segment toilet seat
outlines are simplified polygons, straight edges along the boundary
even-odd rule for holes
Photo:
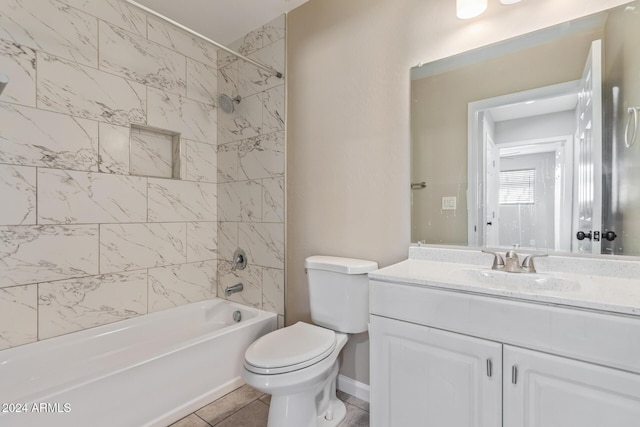
[[[336,346],[336,336],[334,331],[302,322],[299,322],[291,326],[280,329],[263,336],[250,345],[245,354],[244,366],[249,371],[259,374],[279,374],[299,370],[315,364],[329,356],[334,350]]]

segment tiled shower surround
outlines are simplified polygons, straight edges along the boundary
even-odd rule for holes
[[[0,71],[11,79],[0,100],[0,349],[11,347],[224,294],[218,289],[241,280],[247,289],[239,298],[249,304],[284,315],[283,252],[284,84],[219,54],[214,47],[119,0],[0,0]],[[129,155],[130,125],[160,130],[180,134],[180,179],[137,176],[149,166],[134,163],[151,156]],[[252,57],[284,69],[284,16],[250,34]],[[230,69],[232,82],[245,97],[233,115],[225,116],[216,106],[218,89],[231,90],[220,74]],[[237,274],[230,273],[230,254],[240,244],[249,253],[249,268]],[[219,71],[218,59],[226,63]],[[235,151],[235,168],[230,152]]]
[[[219,275],[218,294],[222,295],[223,288],[241,281],[246,285],[243,292],[232,295],[229,299],[279,314],[279,326],[284,325],[284,185],[285,154],[284,120],[285,90],[284,81],[228,54],[220,53],[218,63],[218,92],[232,97],[239,95],[241,99],[231,114],[218,109],[218,221]],[[285,69],[285,15],[237,40],[230,47],[254,60],[267,64],[281,71]],[[233,253],[238,246],[245,250],[250,263],[244,271],[231,272]]]

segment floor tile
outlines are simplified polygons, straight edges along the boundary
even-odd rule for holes
[[[202,408],[195,412],[196,414],[211,425],[215,425],[249,404],[263,396],[264,394],[246,385],[245,385]]]
[[[227,418],[218,424],[215,424],[215,427],[266,427],[267,425],[269,407],[264,403],[259,400],[256,400]]]
[[[271,399],[271,395],[267,394],[263,394],[263,396],[259,399],[263,402],[268,405],[270,404]]]
[[[369,412],[366,411],[350,404],[346,403],[347,410],[347,414],[345,420],[338,427],[369,427]]]
[[[172,425],[169,427],[266,427],[271,396],[257,391],[249,386],[245,385],[202,408]],[[338,390],[337,395],[346,404],[347,412],[345,420],[341,423],[339,427],[369,427],[369,403]]]
[[[339,399],[346,403],[348,403],[365,411],[369,412],[370,408],[369,403],[354,396],[348,394],[342,391],[338,390],[336,394]]]
[[[206,422],[196,415],[192,413],[188,416],[184,418],[169,426],[170,427],[210,427],[210,425]]]

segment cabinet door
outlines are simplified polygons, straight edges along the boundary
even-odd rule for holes
[[[371,427],[501,427],[502,415],[502,344],[376,316],[371,316],[370,332],[371,352]]]
[[[504,427],[640,427],[640,375],[575,360],[504,345]],[[514,365],[517,369],[516,378],[511,378]]]

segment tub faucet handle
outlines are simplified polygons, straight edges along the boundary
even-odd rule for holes
[[[238,248],[234,253],[231,271],[242,270],[246,268],[247,262],[247,258],[245,253],[242,249]]]

